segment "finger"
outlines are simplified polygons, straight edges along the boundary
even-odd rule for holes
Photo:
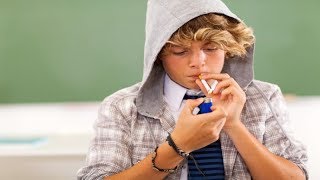
[[[225,124],[226,120],[226,118],[225,118],[221,119],[221,120],[218,125],[217,128],[218,131],[221,131]]]
[[[214,111],[209,113],[197,115],[200,118],[204,119],[208,123],[215,122],[221,119],[226,117],[227,115],[226,111],[224,111],[221,107],[217,106],[215,107],[211,107],[215,110]]]
[[[221,111],[221,113],[225,114],[227,117],[227,113],[222,106],[218,105],[212,105],[211,108],[212,111]]]
[[[222,81],[219,82],[213,92],[213,94],[216,94],[220,92],[224,89],[230,86],[233,86],[240,90],[242,90],[238,83],[232,78],[227,78],[229,79],[226,79]]]
[[[209,108],[213,111],[215,111],[217,107],[216,106],[212,106]]]
[[[230,75],[226,73],[224,73],[218,74],[215,73],[211,74],[205,74],[201,75],[202,78],[207,80],[208,79],[214,79],[222,81],[222,80],[230,78]]]
[[[203,98],[200,98],[196,99],[190,99],[186,101],[186,104],[184,108],[183,109],[184,112],[187,112],[192,114],[193,110],[203,102]]]
[[[221,97],[220,95],[221,100],[223,100],[228,99],[230,95],[234,96],[235,94],[235,88],[232,86],[229,87],[225,89],[221,92]]]

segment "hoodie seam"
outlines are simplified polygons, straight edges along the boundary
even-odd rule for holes
[[[175,15],[172,13],[172,11],[167,10],[167,12],[168,12],[174,17],[178,20],[183,23],[183,21]],[[160,2],[162,1],[157,1],[156,2],[160,4],[158,5],[160,5],[166,9],[167,9],[169,8]]]
[[[290,146],[295,146],[295,144],[290,137],[283,128],[281,124],[279,123],[278,118],[275,113],[270,102],[266,96],[265,93],[263,93],[261,89],[253,82],[254,83],[252,83],[255,89],[257,89],[262,96],[263,98],[267,103],[273,115],[273,116],[280,127],[281,130],[283,134],[287,137],[289,142],[290,142]],[[305,166],[305,164],[301,163],[293,162],[294,164],[302,170],[307,180],[309,179],[309,176]]]
[[[293,145],[294,144],[291,138],[290,137],[283,128],[278,119],[279,118],[274,111],[270,102],[266,96],[265,93],[263,93],[261,89],[253,82],[254,83],[252,83],[255,88],[256,89],[257,89],[267,104],[272,114],[272,115],[276,121],[278,125],[279,125],[282,132],[288,139],[291,145]]]

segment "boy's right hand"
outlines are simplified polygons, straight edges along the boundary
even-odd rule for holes
[[[225,123],[227,114],[222,108],[213,106],[210,108],[214,111],[208,113],[196,115],[192,114],[194,108],[198,106],[203,102],[203,97],[195,100],[187,100],[186,104],[181,112],[177,122],[175,128],[171,134],[172,139],[179,148],[188,153],[206,146],[219,139],[220,133]]]

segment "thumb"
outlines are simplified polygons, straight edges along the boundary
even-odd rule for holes
[[[201,104],[204,100],[203,98],[199,98],[197,99],[190,99],[186,101],[186,106],[185,104],[184,110],[185,112],[192,113],[194,109],[195,108]]]
[[[221,115],[221,117],[225,117],[229,115],[228,114],[221,106],[217,106],[215,105],[211,107],[211,110],[216,112],[216,113]]]

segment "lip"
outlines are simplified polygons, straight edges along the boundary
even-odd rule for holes
[[[199,75],[192,75],[187,77],[194,79],[199,79]]]

